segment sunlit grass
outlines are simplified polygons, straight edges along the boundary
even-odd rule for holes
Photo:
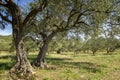
[[[47,54],[47,55],[46,59],[49,66],[49,68],[47,69],[43,69],[41,70],[37,68],[35,68],[35,72],[37,72],[29,79],[34,80],[119,80],[120,78],[120,55],[119,53],[110,55],[97,54],[96,56],[92,56],[91,54],[79,54],[75,55],[72,53],[66,52],[68,53],[56,54],[51,54],[53,53]],[[9,69],[11,68],[15,61],[14,62],[15,57],[13,56],[5,55],[5,54],[0,56],[0,80],[9,80],[10,76],[9,73]],[[36,52],[33,56],[32,53],[29,56],[30,61],[32,61],[36,56]]]

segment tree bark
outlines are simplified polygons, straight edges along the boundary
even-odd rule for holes
[[[45,61],[45,56],[48,49],[48,45],[50,41],[49,40],[45,40],[47,41],[44,41],[44,43],[42,47],[43,48],[39,48],[39,53],[37,57],[32,63],[32,65],[38,67],[43,68],[47,68],[47,63]]]
[[[28,75],[33,73],[33,70],[31,65],[28,59],[27,58],[26,53],[25,55],[25,51],[23,45],[24,30],[23,28],[27,26],[26,25],[22,25],[22,19],[21,12],[19,8],[15,3],[11,2],[11,4],[9,4],[9,9],[11,10],[12,16],[12,25],[13,35],[14,43],[16,50],[17,61],[15,65],[11,68],[10,73],[13,74],[18,74],[22,76]]]
[[[34,72],[33,72],[33,69],[29,61],[27,58],[26,54],[25,54],[25,51],[23,46],[23,40],[20,38],[20,35],[17,35],[17,37],[16,36],[13,36],[14,37],[15,47],[16,48],[17,61],[16,64],[12,67],[10,71],[11,74],[18,74],[22,76],[29,75],[29,74],[33,74]],[[13,31],[14,32],[14,31]],[[15,33],[14,34],[15,34]]]
[[[39,53],[37,57],[38,58],[34,58],[36,59],[32,62],[32,65],[37,67],[44,68],[48,68],[48,66],[45,60],[46,53],[48,49],[48,46],[53,37],[57,34],[57,31],[56,31],[54,32],[53,32],[48,36],[45,37],[46,36],[42,36],[44,37],[43,41],[43,44],[41,48],[39,48]]]

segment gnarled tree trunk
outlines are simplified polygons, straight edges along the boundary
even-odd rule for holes
[[[42,48],[39,48],[39,53],[37,57],[32,63],[32,65],[38,67],[43,68],[47,68],[47,63],[45,61],[45,56],[48,49],[48,45],[50,41],[49,40],[45,40],[47,41],[44,41]]]
[[[22,14],[19,8],[15,3],[11,2],[12,3],[8,5],[11,7],[9,7],[11,11],[12,17],[12,22],[13,36],[15,46],[16,50],[17,62],[12,68],[10,71],[10,73],[19,73],[21,75],[22,74],[23,75],[27,75],[33,73],[33,70],[31,65],[29,61],[30,60],[28,60],[23,47],[23,42],[24,32],[26,25],[23,25],[22,16]]]
[[[12,68],[10,71],[10,73],[20,73],[24,75],[25,75],[29,73],[33,73],[33,70],[31,65],[29,61],[26,56],[23,46],[23,41],[24,33],[28,25],[36,15],[40,12],[45,8],[47,4],[47,0],[42,0],[42,2],[39,6],[39,7],[36,8],[31,10],[24,19],[22,13],[22,12],[19,5],[14,2],[14,0],[0,0],[0,6],[2,7],[0,11],[4,11],[1,13],[0,14],[0,20],[1,18],[8,23],[10,23],[12,25],[13,35],[14,42],[16,50],[17,62]]]
[[[37,57],[38,58],[34,58],[36,59],[32,62],[32,65],[38,67],[43,68],[47,68],[48,66],[45,60],[45,56],[48,49],[48,46],[53,37],[57,34],[57,31],[53,32],[48,36],[44,36],[43,34],[43,43],[42,47],[39,48],[39,53]]]
[[[18,30],[13,29],[13,34],[14,42],[16,50],[17,60],[16,64],[11,68],[10,73],[12,74],[13,73],[17,74],[15,73],[19,74],[17,73],[24,75],[32,74],[33,73],[33,69],[28,59],[27,58],[23,45],[22,34],[18,34],[21,32]]]

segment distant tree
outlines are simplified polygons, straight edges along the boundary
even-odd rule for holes
[[[82,50],[84,53],[88,53],[90,49],[90,46],[88,42],[87,41],[84,45],[83,43]]]
[[[114,49],[117,49],[118,44],[119,46],[119,41],[118,40],[120,37],[120,18],[119,13],[120,7],[119,6],[120,4],[116,5],[116,7],[112,13],[111,12],[108,18],[106,18],[106,19],[104,23],[103,22],[104,26],[102,28],[102,34],[105,38],[105,48],[107,53],[114,51],[116,50]]]
[[[110,52],[116,51],[114,50],[118,48],[117,47],[119,44],[119,42],[117,38],[116,38],[118,34],[117,35],[118,31],[117,33],[115,28],[117,27],[115,27],[111,25],[112,26],[110,26],[103,30],[103,33],[105,37],[105,47],[107,54]]]
[[[69,37],[67,41],[68,43],[67,48],[68,46],[68,51],[71,51],[75,53],[73,54],[78,54],[81,50],[81,48],[83,44],[82,45],[83,40],[82,40],[80,32],[76,30],[73,30],[68,33],[68,37]]]
[[[82,48],[82,49],[84,52],[88,52],[91,51],[94,56],[99,49],[100,51],[105,49],[105,42],[106,44],[105,39],[104,37],[93,37],[95,38],[90,38],[85,41],[84,42]]]
[[[103,43],[101,38],[95,38],[97,39],[93,38],[95,39],[91,39],[90,44],[90,49],[92,52],[94,56],[98,50],[101,50],[103,44],[104,46],[104,43]]]

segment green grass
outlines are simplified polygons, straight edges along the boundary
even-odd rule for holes
[[[47,55],[46,59],[49,66],[49,68],[48,69],[44,69],[40,70],[36,68],[35,69],[36,72],[32,79],[31,77],[30,80],[120,80],[120,54],[105,55],[101,54],[94,56],[93,56],[90,54],[82,54],[74,55],[70,53],[60,54],[54,54],[50,53],[52,54]],[[14,62],[15,57],[13,56],[5,55],[1,55],[0,58],[0,80],[8,80],[10,79],[9,70],[11,68],[15,61]],[[36,56],[31,54],[29,57],[30,61],[32,61],[35,57]]]

